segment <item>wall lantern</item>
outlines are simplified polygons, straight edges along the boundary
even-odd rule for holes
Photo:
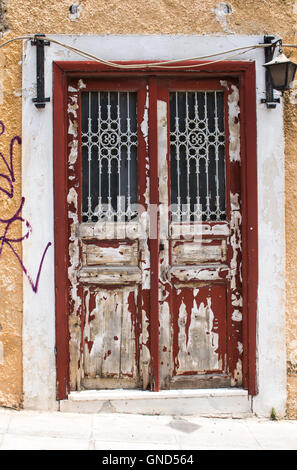
[[[291,61],[286,57],[284,53],[280,51],[279,55],[272,60],[264,64],[264,67],[269,71],[272,83],[273,88],[282,92],[289,89],[294,79],[296,70],[297,68],[297,64]]]
[[[288,59],[283,52],[282,47],[282,40],[280,39],[273,42],[274,36],[264,36],[264,44],[271,44],[271,46],[265,48],[265,64],[263,65],[266,69],[266,99],[261,101],[266,103],[268,108],[275,108],[277,102],[280,102],[279,98],[275,98],[273,94],[273,89],[283,92],[291,87],[294,79],[297,67],[297,64]],[[279,50],[278,54],[274,59],[274,53],[277,46]]]

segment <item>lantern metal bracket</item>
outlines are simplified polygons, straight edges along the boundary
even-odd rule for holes
[[[272,85],[271,78],[267,69],[265,73],[266,93],[266,98],[261,99],[261,103],[266,103],[267,108],[276,108],[276,104],[280,102],[280,98],[274,98],[274,90]],[[268,36],[264,36],[264,44],[271,44],[271,47],[264,47],[265,59],[265,64],[273,59],[274,54],[277,44],[281,44],[281,39],[275,40],[275,36],[266,35]]]
[[[36,98],[33,98],[32,100],[37,108],[44,108],[46,103],[50,101],[50,97],[45,97],[44,80],[44,46],[49,46],[51,42],[41,39],[46,36],[43,34],[34,34],[34,40],[31,41],[31,45],[36,46],[36,84],[37,94]]]

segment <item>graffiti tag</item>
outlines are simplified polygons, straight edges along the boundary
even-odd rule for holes
[[[51,246],[51,242],[48,242],[43,252],[36,277],[34,282],[16,249],[17,245],[21,243],[24,240],[29,238],[32,228],[28,220],[24,219],[22,216],[22,212],[25,202],[25,198],[21,197],[20,203],[13,216],[6,218],[0,217],[0,226],[2,229],[2,233],[0,236],[0,259],[4,248],[6,246],[10,249],[15,256],[30,284],[34,293],[37,293],[40,276],[42,267],[47,250]],[[15,198],[14,187],[15,180],[14,167],[14,153],[16,145],[21,145],[21,138],[18,136],[14,136],[10,142],[9,158],[6,158],[0,151],[0,157],[7,169],[7,173],[0,173],[0,191],[6,195],[11,200]],[[10,233],[13,225],[19,222],[24,225],[25,229],[22,236],[18,238],[13,237]],[[5,131],[5,127],[2,121],[0,121],[0,136],[4,134]]]

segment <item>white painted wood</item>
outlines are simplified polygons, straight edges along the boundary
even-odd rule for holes
[[[111,285],[115,284],[120,285],[132,283],[137,283],[141,282],[141,270],[137,267],[121,267],[123,266],[115,267],[109,267],[106,266],[102,267],[87,267],[80,269],[78,276],[81,283],[82,282],[92,284],[107,284]]]
[[[82,244],[82,263],[84,266],[101,265],[112,265],[116,266],[125,265],[132,265],[137,266],[138,262],[138,245],[136,241],[133,245],[122,243],[117,247],[111,246],[101,246],[97,244]]]
[[[173,244],[172,249],[172,265],[197,264],[211,262],[226,262],[226,258],[224,250],[224,246],[225,240],[219,241],[215,244],[210,244],[211,240],[209,240],[209,245],[204,239],[203,242],[204,243],[195,241],[187,242],[180,243],[180,242]]]

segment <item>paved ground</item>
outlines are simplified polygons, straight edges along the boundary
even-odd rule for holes
[[[132,450],[215,450],[281,450],[297,450],[297,420],[285,420],[273,421],[266,419],[250,418],[238,419],[190,417],[180,418],[168,416],[156,416],[121,414],[108,413],[104,414],[84,414],[53,412],[21,411],[0,408],[0,450]]]

